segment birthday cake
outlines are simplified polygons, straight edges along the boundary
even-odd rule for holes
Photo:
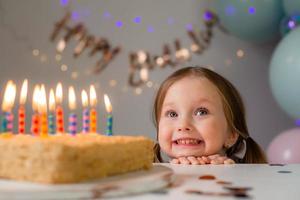
[[[153,141],[141,136],[107,136],[96,134],[78,134],[74,136],[67,134],[43,136],[35,136],[20,134],[13,135],[11,134],[0,134],[0,177],[9,179],[29,181],[43,183],[74,183],[98,179],[104,177],[142,169],[151,169],[154,156],[153,151]]]

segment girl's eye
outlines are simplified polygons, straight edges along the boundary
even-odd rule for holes
[[[167,111],[166,116],[172,118],[176,117],[179,115],[174,111]]]
[[[197,116],[201,116],[206,115],[208,114],[208,110],[205,108],[200,108],[196,109],[196,110],[194,114]]]

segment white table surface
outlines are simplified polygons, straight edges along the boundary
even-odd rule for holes
[[[190,199],[238,199],[234,197],[220,197],[191,194],[187,193],[184,191],[192,189],[204,191],[221,192],[226,192],[222,185],[215,183],[219,180],[232,182],[232,186],[237,186],[241,187],[243,186],[253,188],[248,193],[251,199],[279,199],[283,200],[294,199],[300,199],[300,164],[296,164],[280,166],[272,166],[265,164],[245,164],[223,165],[191,165],[159,164],[174,169],[175,184],[176,183],[180,184],[177,187],[169,188],[164,191],[157,193],[151,193],[128,197],[124,197],[121,199],[137,199],[141,200],[148,199],[170,199],[174,200],[179,199],[185,200]],[[199,180],[199,176],[208,175],[208,174],[216,176],[216,180]],[[289,171],[292,173],[278,173],[278,171]]]
[[[300,164],[280,166],[272,166],[265,164],[244,164],[222,165],[193,165],[155,164],[152,169],[144,171],[143,170],[110,177],[84,183],[49,185],[10,180],[0,179],[0,199],[11,200],[42,200],[47,200],[51,199],[62,200],[68,199],[77,200],[98,199],[105,197],[113,197],[124,200],[130,199],[137,200],[170,199],[174,200],[203,199],[264,199],[262,200],[274,199],[287,200],[294,199],[300,200]],[[209,195],[208,193],[228,193],[224,186],[217,183],[217,181],[226,181],[232,183],[231,187],[249,187],[252,189],[247,192],[248,198],[237,198],[232,196],[223,196]],[[211,180],[203,180],[198,178],[204,175],[212,175],[217,179]],[[206,194],[187,193],[188,190],[206,192]],[[278,171],[291,172],[289,173],[278,173]],[[171,187],[165,187],[169,185],[171,179]]]

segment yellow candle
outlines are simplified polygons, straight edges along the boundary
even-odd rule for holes
[[[40,91],[39,104],[38,108],[40,116],[41,126],[41,135],[44,136],[48,134],[48,130],[47,115],[47,105],[46,94],[45,87],[46,86],[42,85]]]
[[[97,97],[95,88],[92,84],[90,87],[90,104],[91,108],[90,113],[90,131],[94,133],[98,132],[97,131],[97,112],[95,108],[96,108],[97,102]]]

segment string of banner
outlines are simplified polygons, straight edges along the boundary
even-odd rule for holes
[[[217,15],[211,11],[207,10],[204,13],[203,18],[205,29],[197,33],[191,28],[187,30],[187,34],[192,42],[189,49],[182,47],[179,39],[174,39],[174,44],[175,50],[173,55],[172,49],[169,44],[164,44],[162,50],[162,54],[158,56],[157,55],[151,56],[149,52],[142,50],[134,51],[129,53],[129,69],[128,84],[133,87],[138,87],[144,84],[148,81],[149,71],[159,68],[161,69],[168,66],[175,67],[179,64],[183,64],[191,59],[191,52],[200,55],[209,47],[213,34],[213,27],[218,26],[222,31],[226,31],[220,25]],[[121,51],[121,46],[112,46],[108,39],[103,37],[97,37],[88,33],[88,31],[84,24],[80,22],[74,25],[69,25],[71,17],[71,13],[67,12],[65,16],[54,25],[54,29],[50,37],[51,42],[55,42],[61,32],[65,32],[64,36],[57,41],[56,48],[57,53],[61,54],[70,40],[74,38],[77,43],[73,51],[74,58],[78,58],[85,50],[89,51],[88,55],[92,57],[98,53],[100,54],[100,58],[96,63],[92,70],[92,73],[97,74],[101,73],[115,58]]]

